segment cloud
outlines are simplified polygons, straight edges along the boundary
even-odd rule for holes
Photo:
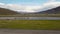
[[[43,8],[45,9],[42,10],[46,10],[54,8],[60,6],[60,2],[51,2],[43,4]]]
[[[31,6],[27,5],[22,5],[12,4],[8,4],[0,3],[0,7],[12,10],[19,12],[32,13],[42,11],[54,8],[60,6],[60,2],[58,2],[55,0],[49,0],[49,1],[41,5],[36,6],[38,5],[33,6],[29,5]]]
[[[5,5],[0,4],[1,7],[5,8],[12,10],[19,12],[27,12],[31,13],[33,12],[37,12],[38,11],[34,11],[43,7],[40,6],[28,6],[24,5],[23,7],[23,5],[11,4],[3,4]],[[1,6],[1,5],[2,5],[3,6]]]
[[[58,0],[56,0],[48,0],[48,2],[54,2]]]

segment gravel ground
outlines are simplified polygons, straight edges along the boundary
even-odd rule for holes
[[[60,34],[60,31],[58,30],[25,30],[13,29],[0,29],[0,34]]]

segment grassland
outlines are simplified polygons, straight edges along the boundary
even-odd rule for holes
[[[0,17],[60,17],[60,14],[17,14],[15,15],[0,15]]]
[[[0,20],[0,28],[4,28],[13,29],[29,29],[32,30],[30,29],[37,30],[60,30],[60,20]]]

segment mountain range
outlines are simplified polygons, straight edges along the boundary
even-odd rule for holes
[[[15,11],[9,10],[10,9],[0,8],[0,15],[12,15],[19,14]]]
[[[40,11],[36,13],[38,14],[60,14],[60,6],[55,8],[54,8],[43,11]],[[16,11],[11,10],[3,8],[0,8],[0,15],[12,15],[21,14]]]
[[[37,13],[42,14],[60,14],[60,6],[58,7],[47,10],[39,12]]]

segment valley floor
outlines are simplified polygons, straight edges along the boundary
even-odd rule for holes
[[[27,30],[25,29],[30,30],[60,30],[60,20],[0,20],[0,28],[4,28],[13,29],[24,29]]]
[[[0,15],[0,17],[60,17],[60,14],[17,14],[15,15]]]

